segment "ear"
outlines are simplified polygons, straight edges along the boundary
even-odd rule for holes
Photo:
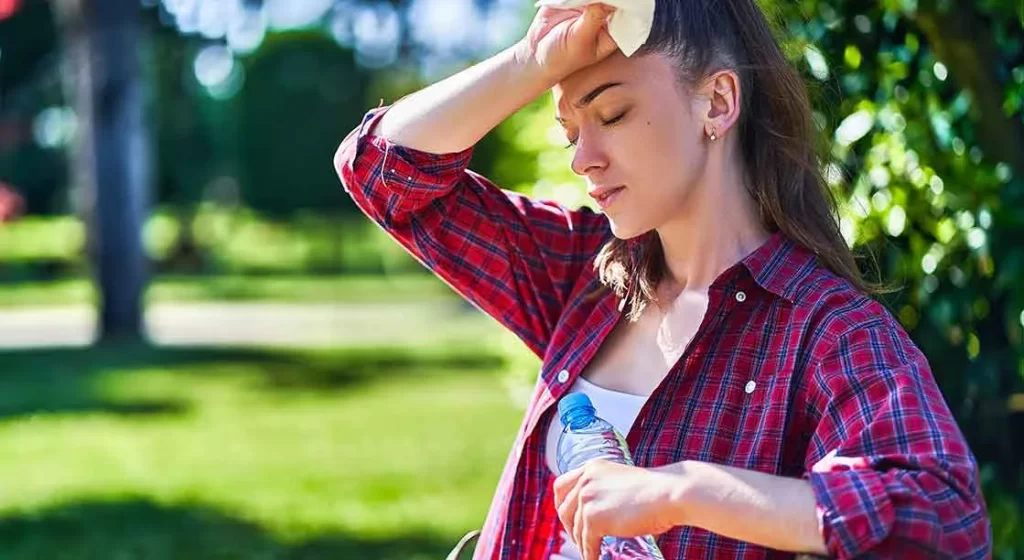
[[[707,111],[702,114],[704,122],[705,134],[709,136],[714,132],[718,138],[724,137],[738,121],[740,114],[740,103],[741,97],[740,82],[737,74],[732,70],[721,70],[709,76],[703,83],[701,87],[701,97],[706,100],[705,106]]]

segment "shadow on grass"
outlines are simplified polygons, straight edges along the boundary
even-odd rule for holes
[[[188,403],[175,400],[129,400],[105,396],[98,383],[100,376],[130,375],[148,370],[162,370],[185,376],[196,375],[206,376],[223,374],[250,376],[255,389],[279,391],[327,391],[344,390],[373,381],[432,372],[465,372],[495,369],[502,364],[501,357],[483,347],[438,348],[426,350],[408,349],[350,349],[326,351],[282,351],[251,348],[167,347],[134,344],[130,345],[105,345],[87,348],[30,349],[0,352],[0,418],[30,415],[94,412],[129,415],[179,414],[188,411]]]
[[[423,532],[399,534],[389,538],[377,539],[342,533],[330,533],[302,542],[283,542],[256,524],[204,505],[164,505],[143,499],[125,501],[96,501],[73,503],[38,512],[0,517],[0,549],[5,559],[72,558],[77,560],[138,559],[154,560],[186,558],[195,560],[212,559],[306,559],[357,560],[442,559],[457,539]]]

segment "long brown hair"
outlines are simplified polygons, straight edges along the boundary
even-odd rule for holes
[[[731,69],[737,73],[741,86],[740,116],[736,129],[746,170],[748,190],[758,206],[763,223],[770,232],[780,231],[793,241],[814,252],[822,264],[866,294],[878,289],[863,279],[853,254],[840,233],[836,197],[822,177],[810,102],[805,82],[784,56],[761,9],[751,0],[657,0],[652,31],[638,55],[657,53],[676,61],[682,84],[689,89],[718,70]],[[631,320],[636,320],[648,303],[656,300],[656,287],[666,272],[659,234],[650,231],[634,246],[617,238],[604,245],[595,262],[602,283],[627,301]]]

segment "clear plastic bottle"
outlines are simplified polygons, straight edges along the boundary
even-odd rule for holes
[[[609,423],[596,415],[596,411],[589,397],[583,393],[571,393],[561,399],[558,406],[558,412],[564,427],[558,442],[557,455],[557,465],[561,475],[594,459],[602,459],[622,464],[633,465],[631,455],[624,437]],[[652,535],[629,538],[603,537],[600,560],[634,559],[639,560],[665,560]]]

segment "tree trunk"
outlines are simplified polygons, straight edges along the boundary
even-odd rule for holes
[[[93,273],[99,288],[99,340],[141,339],[143,335],[142,297],[147,274],[141,231],[148,199],[150,153],[143,112],[144,99],[140,65],[141,29],[139,0],[58,0],[56,4],[69,73],[69,89],[78,117],[78,135],[72,167],[73,184],[84,193],[84,210],[88,226],[89,250]]]

